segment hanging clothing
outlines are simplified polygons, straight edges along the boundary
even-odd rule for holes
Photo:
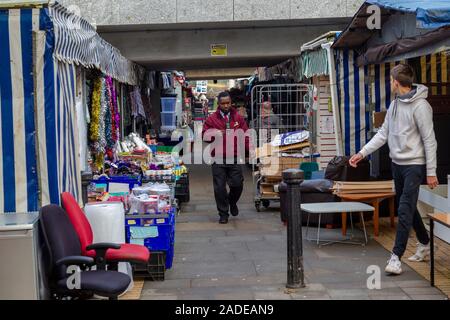
[[[156,82],[155,78],[156,76],[156,71],[148,71],[146,78],[146,83],[147,87],[151,90],[155,90],[156,86]]]
[[[137,117],[142,116],[146,120],[146,116],[145,111],[143,105],[140,89],[138,86],[134,86],[133,90],[130,94],[132,109],[132,116]]]

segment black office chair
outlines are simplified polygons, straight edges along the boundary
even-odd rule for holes
[[[56,205],[48,205],[40,209],[40,224],[42,233],[46,246],[48,259],[47,276],[49,279],[49,287],[52,297],[56,299],[70,298],[79,299],[88,298],[96,295],[109,298],[111,300],[117,300],[118,296],[126,291],[131,281],[128,275],[115,271],[108,271],[102,270],[90,271],[89,268],[95,265],[94,259],[90,257],[82,256],[80,242],[78,237],[67,215],[62,208]],[[78,266],[80,271],[78,274],[80,276],[78,286],[73,275],[68,272],[69,266]]]

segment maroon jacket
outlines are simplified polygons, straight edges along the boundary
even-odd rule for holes
[[[206,131],[210,129],[215,129],[220,130],[224,133],[227,129],[227,123],[225,119],[221,114],[219,107],[217,111],[210,115],[205,122],[203,126],[202,136],[204,136]],[[248,125],[242,116],[240,116],[236,109],[232,108],[229,113],[230,119],[230,129],[237,130],[241,129],[246,133],[248,129]],[[228,158],[236,157],[238,152],[237,139],[235,137],[234,146],[234,153],[231,155],[226,154],[226,139],[224,135],[223,142],[223,148],[222,152],[216,149],[212,152],[212,156],[219,156],[221,155]],[[248,154],[249,148],[249,139],[247,136],[245,139],[245,148],[246,154]],[[206,142],[213,142],[214,138],[211,139],[213,141],[207,141],[209,138],[207,138]]]

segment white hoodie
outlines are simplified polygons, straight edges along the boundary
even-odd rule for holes
[[[423,85],[414,85],[411,92],[403,96],[398,97],[391,103],[384,122],[378,132],[371,140],[360,152],[365,158],[369,155],[384,145],[387,140],[390,150],[390,156],[393,162],[398,165],[422,165],[426,164],[427,170],[427,176],[436,176],[436,155],[437,145],[433,125],[433,111],[430,105],[426,100],[428,96],[428,88]]]

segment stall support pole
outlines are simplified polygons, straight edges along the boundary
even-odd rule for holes
[[[93,176],[92,172],[81,171],[82,191],[82,198],[84,206],[87,202],[88,204],[88,187],[91,182],[93,178]]]
[[[287,205],[287,254],[288,259],[287,278],[286,288],[290,289],[305,288],[304,279],[303,254],[302,241],[302,226],[300,204],[300,185],[304,178],[304,174],[302,170],[294,169],[288,169],[283,172],[283,180],[287,185],[287,193],[286,197]]]

